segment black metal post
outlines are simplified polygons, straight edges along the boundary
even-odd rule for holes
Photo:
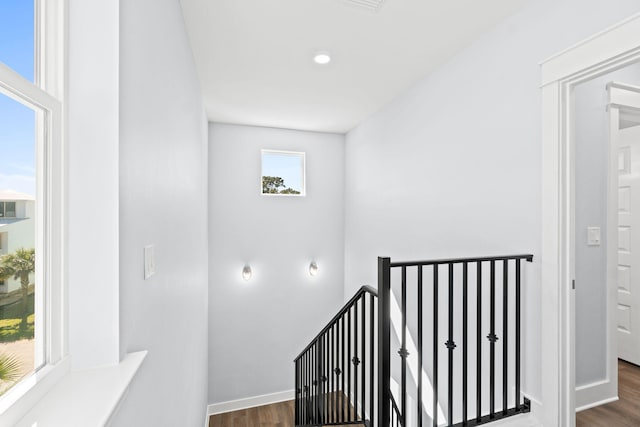
[[[370,326],[371,330],[370,349],[370,354],[371,360],[369,365],[371,382],[370,380],[370,406],[369,411],[370,415],[371,427],[375,426],[375,399],[374,393],[375,391],[374,386],[375,378],[374,374],[375,366],[375,342],[376,336],[375,331],[376,327],[375,318],[375,300],[374,295],[370,295]],[[378,384],[380,384],[380,380],[378,378]]]
[[[354,316],[353,325],[354,331],[353,350],[354,356],[352,362],[354,366],[353,386],[353,416],[351,419],[354,421],[358,419],[358,372],[360,361],[358,357],[358,332],[358,304],[357,301],[354,305]]]
[[[503,352],[503,414],[506,415],[508,410],[508,260],[504,260],[503,263],[503,342],[502,344]]]
[[[439,265],[435,264],[433,268],[433,369],[432,373],[433,379],[433,427],[438,427],[438,297],[438,289],[439,279],[438,275],[439,269]]]
[[[361,330],[361,334],[362,338],[361,343],[361,355],[362,359],[361,370],[361,386],[361,420],[365,421],[366,415],[366,324],[365,326],[366,318],[366,296],[364,293],[362,297]],[[369,379],[373,382],[373,376]],[[373,327],[371,332],[373,335]],[[372,336],[369,338],[372,339]]]
[[[489,395],[490,403],[490,417],[493,418],[495,414],[495,342],[497,341],[497,337],[495,334],[495,297],[496,299],[495,290],[495,261],[490,261],[490,333],[488,337],[490,344],[490,397]]]
[[[346,342],[347,348],[347,357],[346,361],[347,373],[347,387],[346,400],[345,404],[347,412],[346,414],[347,416],[346,421],[352,421],[351,414],[352,412],[350,407],[351,395],[351,341],[351,308],[347,312],[347,338]]]
[[[401,348],[399,352],[401,359],[401,393],[402,397],[401,406],[401,421],[404,426],[407,410],[407,359],[408,353],[406,347],[407,312],[406,269],[403,265],[401,272],[401,306],[402,318],[401,325],[402,329],[401,336]]]
[[[520,409],[520,371],[521,345],[520,341],[521,315],[521,260],[516,260],[516,302],[515,307],[516,313],[515,338],[516,342],[515,349],[516,354],[515,357],[515,406],[517,410]]]
[[[422,353],[423,349],[423,277],[423,267],[418,265],[417,276],[418,287],[417,292],[417,310],[418,332],[418,366],[417,393],[418,397],[417,402],[417,416],[418,426],[422,427],[422,419],[423,415],[422,406],[422,391],[423,385],[422,383],[423,357]]]
[[[462,307],[463,319],[462,321],[463,325],[463,358],[462,365],[463,363],[462,382],[462,420],[464,425],[467,421],[468,417],[468,386],[467,382],[468,368],[468,263],[464,261],[463,266],[463,309]]]
[[[378,257],[378,293],[379,297],[378,306],[378,417],[378,427],[385,427],[389,426],[390,420],[390,378],[391,374],[390,365],[390,259]]]
[[[345,354],[345,316],[343,315],[341,319],[341,354],[340,358],[341,368],[341,387],[340,398],[341,414],[340,421],[344,422],[346,418],[345,403]]]
[[[476,388],[476,418],[480,419],[482,415],[481,408],[482,376],[482,365],[481,361],[482,347],[482,340],[481,336],[482,334],[482,263],[477,261],[477,296],[476,319]]]
[[[453,263],[449,263],[448,274],[449,289],[448,296],[448,340],[446,344],[448,351],[448,417],[447,421],[449,426],[453,426],[453,351],[456,346],[453,337],[453,322],[454,300],[453,302],[454,294],[454,267]]]

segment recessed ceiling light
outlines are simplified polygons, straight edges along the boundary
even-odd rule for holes
[[[327,52],[318,52],[314,55],[313,59],[316,64],[325,65],[331,62],[331,57],[329,53]]]

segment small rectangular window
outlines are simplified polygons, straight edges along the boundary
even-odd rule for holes
[[[14,218],[16,217],[16,202],[5,202],[5,217]]]
[[[301,152],[270,150],[262,150],[262,172],[261,176],[262,194],[267,195],[292,196],[305,196],[306,189],[305,176],[305,153]]]

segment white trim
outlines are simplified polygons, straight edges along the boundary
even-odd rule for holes
[[[0,62],[0,92],[34,110],[36,115],[36,214],[37,221],[35,247],[36,253],[47,254],[36,259],[36,313],[47,320],[36,323],[35,338],[36,346],[45,348],[44,355],[38,351],[35,355],[36,365],[42,367],[33,374],[22,380],[0,398],[0,423],[7,423],[12,425],[68,372],[71,365],[66,357],[66,290],[64,277],[65,247],[64,152],[62,104],[56,93],[50,92],[28,80]],[[65,12],[65,0],[46,0],[44,10],[39,0],[36,5],[36,42],[35,50],[37,58],[36,83],[42,80],[58,81],[63,74],[63,59],[56,56],[61,52],[65,36],[63,19]],[[49,42],[57,45],[56,50],[44,56],[41,41],[44,36],[50,38]],[[56,58],[55,63],[46,64]]]
[[[15,425],[36,403],[50,392],[62,378],[69,373],[70,366],[70,362],[69,358],[65,358],[56,366],[47,365],[19,383],[12,389],[12,393],[7,395],[7,399],[3,399],[0,406],[0,425]]]
[[[622,107],[640,110],[640,87],[638,86],[631,85],[618,82],[611,82],[607,84],[608,96],[608,108],[615,107]]]
[[[240,410],[291,400],[295,398],[294,390],[287,391],[279,392],[230,401],[212,404],[208,405],[207,412],[209,416],[217,414]]]
[[[553,56],[542,62],[542,86],[555,82],[568,79],[570,77],[575,78],[585,73],[589,74],[603,67],[607,68],[611,60],[629,63],[628,57],[637,55],[640,48],[636,38],[640,29],[640,12],[604,30]]]
[[[543,339],[542,364],[542,401],[545,427],[575,427],[575,392],[574,293],[571,288],[572,270],[572,175],[574,154],[572,144],[572,109],[573,89],[578,83],[620,68],[640,59],[640,14],[634,16],[545,61],[541,67],[543,136],[542,147],[542,273],[542,334]]]
[[[616,397],[611,397],[606,399],[583,406],[576,408],[576,412],[580,412],[589,409],[606,404],[615,402],[619,400],[618,396],[614,396]]]
[[[576,412],[582,411],[587,409],[618,400],[617,389],[617,381],[615,388],[612,388],[612,383],[607,379],[580,386],[576,388]]]
[[[8,424],[16,427],[51,426],[67,426],[102,427],[110,425],[122,402],[134,377],[141,367],[147,355],[147,350],[127,354],[119,364],[70,372],[49,391],[26,415],[15,424]]]

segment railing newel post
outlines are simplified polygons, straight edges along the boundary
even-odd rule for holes
[[[390,419],[390,378],[391,374],[390,365],[390,288],[390,258],[378,257],[378,427],[389,427]]]

